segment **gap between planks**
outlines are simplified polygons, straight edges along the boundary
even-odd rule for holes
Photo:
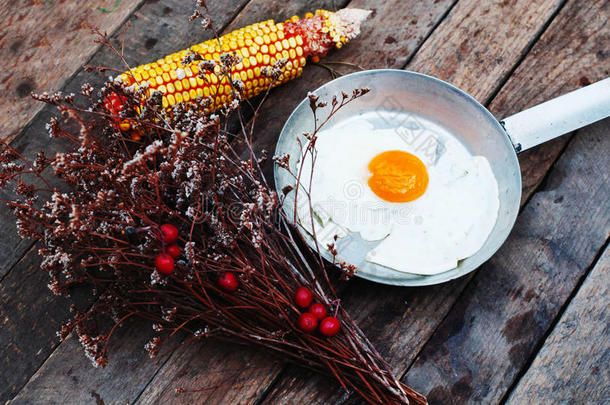
[[[546,94],[545,98],[549,98],[557,95],[559,94],[551,94],[554,92],[558,91],[557,85],[554,85],[552,82],[551,85],[544,89],[546,90],[545,91],[541,92]],[[575,80],[577,81],[571,80],[572,81],[561,82],[562,86],[559,86],[560,93],[561,92],[567,91],[565,90],[561,91],[562,87],[563,86],[563,88],[568,87],[567,90],[572,90],[571,86],[575,86],[574,85],[575,82],[577,87],[578,79]],[[531,97],[532,95],[528,94],[525,96],[531,96],[530,100],[533,99],[537,102],[543,101],[545,100],[540,100],[536,101],[536,97]],[[526,188],[525,192],[532,193],[533,189]],[[555,16],[558,13],[554,13]],[[523,108],[523,105],[520,107]],[[524,183],[524,187],[526,186]],[[522,100],[521,103],[523,104]],[[559,58],[559,56],[556,57]],[[552,155],[555,156],[557,155]]]
[[[18,130],[17,134],[14,137],[10,137],[10,143],[11,145],[29,129],[33,122],[40,118],[44,112],[45,107],[41,102],[36,102],[35,106],[38,110],[22,128]],[[23,258],[35,243],[20,239],[16,244],[18,245],[22,242],[25,246],[22,248],[23,252],[18,254],[18,256],[11,258],[13,263],[9,267],[0,277],[0,284],[1,284],[10,271],[14,268],[15,264],[22,260]],[[132,11],[125,16],[112,32],[111,35],[115,35],[142,6],[146,0],[142,0],[136,4]],[[80,66],[60,82],[58,86],[59,91],[62,91],[70,81],[74,80],[78,73],[82,71],[84,67]],[[100,51],[103,45],[101,44],[94,48],[90,55],[84,60],[86,66]],[[50,89],[42,89],[42,91],[46,91]],[[11,221],[13,218],[11,215]]]
[[[265,395],[266,395],[266,394],[265,393]]]
[[[13,398],[17,396],[56,351],[62,344],[56,343],[45,360],[41,362],[38,366],[29,376],[19,389],[14,392],[11,396]],[[119,35],[136,13],[140,14],[140,11],[145,2],[141,2],[129,15],[120,26],[119,25],[109,37],[115,39]],[[29,243],[27,249],[2,277],[0,283],[5,279],[23,258],[30,254],[37,254],[34,243]],[[231,22],[246,6],[250,0],[245,0],[231,13],[227,19],[220,24],[220,30],[224,30]],[[22,137],[27,136],[28,129],[35,120],[40,119],[45,110],[42,110],[37,113],[16,138],[11,143],[17,141]],[[111,52],[101,45],[91,56],[87,61],[87,65],[101,54]],[[85,70],[81,67],[69,77],[66,80],[62,86],[62,90],[73,81],[76,80],[78,75]]]
[[[497,87],[485,101],[481,103],[487,108],[491,105],[496,96],[500,93],[510,78],[523,62],[534,46],[538,41],[567,3],[567,0],[564,0],[551,15],[546,22],[524,50],[522,54],[515,64],[502,79]],[[399,378],[404,378],[418,357],[425,346],[447,319],[456,305],[464,295],[467,287],[478,272],[478,269],[466,276],[468,280],[464,285],[453,304],[442,319],[434,329],[415,357],[411,360],[406,369]],[[566,144],[555,158],[552,164],[547,170],[544,178],[548,177],[552,170],[554,165],[559,159],[569,144]],[[543,183],[542,181],[536,189],[530,193],[521,205],[519,213],[523,210],[529,201]],[[407,63],[403,69],[407,67]]]
[[[535,348],[524,366],[517,375],[514,380],[505,393],[500,402],[501,405],[506,404],[517,387],[522,383],[525,376],[530,369],[532,365],[549,338],[555,331],[558,325],[562,320],[567,310],[574,299],[582,290],[583,286],[591,273],[598,265],[602,264],[603,255],[608,254],[609,238],[600,249],[586,271],[584,272],[571,293],[560,309],[555,318]]]
[[[524,50],[521,56],[515,64],[501,81],[499,85],[486,100],[483,104],[487,109],[495,98],[502,90],[512,75],[519,67],[531,50],[551,24],[556,17],[567,3],[567,0],[564,0],[557,8]],[[441,325],[445,322],[447,318],[453,310],[456,304],[465,293],[467,287],[478,272],[478,268],[477,270],[468,275],[469,279],[463,287],[454,303],[434,330],[430,335],[428,340],[433,336]],[[545,178],[549,177],[554,165],[559,159],[569,144],[566,144],[555,158],[551,166],[546,171]],[[427,340],[414,358],[413,358],[400,378],[403,378],[408,372],[421,353],[421,351],[428,341]],[[542,181],[535,190],[531,193],[527,197],[520,207],[519,213],[523,210],[537,190],[543,183]]]
[[[459,0],[455,0],[447,9],[441,16],[431,29],[425,36],[419,45],[415,47],[415,49],[408,56],[405,62],[400,68],[401,70],[405,70],[410,64],[415,56],[428,40],[436,30],[445,20],[449,15],[457,4]]]
[[[0,126],[2,130],[0,137],[9,140],[22,131],[29,121],[40,111],[42,104],[30,98],[30,91],[43,91],[54,92],[62,88],[72,73],[80,68],[80,64],[88,59],[99,50],[99,45],[92,41],[83,39],[91,35],[91,29],[98,27],[102,32],[109,30],[113,31],[124,24],[126,19],[142,4],[144,0],[125,0],[108,12],[115,0],[102,0],[85,4],[77,1],[65,2],[46,1],[6,2],[0,3],[1,22],[0,57],[6,62],[0,80],[5,88],[0,96]],[[103,12],[104,5],[109,9]]]
[[[543,180],[538,183],[538,187],[536,187],[536,191],[540,191],[544,185],[546,180],[550,175],[553,171],[554,167],[556,163],[560,158],[563,154],[563,152],[567,149],[567,145],[560,149],[561,150],[557,156],[554,160],[553,165],[550,170],[548,170]],[[573,295],[577,291],[580,284],[576,285],[576,286],[574,291],[572,291],[572,295],[568,298],[567,302],[563,304],[567,305]],[[597,74],[601,74],[603,78],[604,71],[603,73],[603,69],[601,72],[597,72]],[[513,74],[514,73],[518,68],[513,70]],[[559,318],[554,318],[555,322]],[[564,141],[568,140],[564,137]],[[447,315],[451,314],[451,312],[450,311]],[[409,366],[409,368],[411,367],[413,363]],[[559,14],[560,13],[555,13],[555,15]],[[521,62],[525,59],[524,57]],[[596,75],[594,71],[594,76]],[[527,201],[529,204],[529,199]],[[560,313],[558,316],[562,315]],[[547,23],[547,29],[549,24],[548,25]],[[551,329],[552,327],[554,324],[552,324]],[[462,292],[463,296],[464,292]],[[419,356],[421,353],[417,355]],[[574,3],[570,3],[573,4],[574,6]],[[568,14],[567,11],[566,14]],[[533,194],[534,193],[530,194],[533,195]],[[535,351],[534,354],[535,356]]]
[[[608,313],[610,306],[608,291],[610,272],[610,250],[606,241],[606,250],[602,251],[586,279],[550,335],[546,337],[544,344],[522,379],[512,392],[504,398],[503,404],[536,403],[541,402],[541,398],[549,402],[561,402],[568,398],[575,403],[607,403],[610,398],[610,374],[607,368],[610,345],[607,338],[608,328]],[[606,334],[606,339],[595,342],[589,340],[591,329]],[[575,392],[571,387],[583,385],[585,389]],[[581,362],[582,350],[587,353],[588,358]],[[560,360],[556,358],[558,351],[564,354]]]

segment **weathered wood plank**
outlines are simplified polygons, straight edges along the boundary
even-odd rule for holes
[[[55,350],[40,369],[10,403],[27,405],[35,403],[54,404],[74,404],[101,403],[112,404],[125,403],[137,397],[159,366],[156,361],[150,360],[143,347],[150,338],[153,332],[148,322],[128,322],[116,331],[109,346],[110,361],[107,367],[96,369],[84,355],[77,338],[71,338],[61,344],[61,350]],[[65,356],[68,351],[71,355]]]
[[[136,403],[145,404],[170,403],[175,404],[253,404],[259,398],[281,368],[282,361],[259,348],[248,347],[211,340],[190,342],[179,348],[164,365],[142,394]]]
[[[610,402],[610,325],[610,249],[606,248],[602,256],[591,271],[539,352],[530,367],[508,399],[507,404],[565,403],[569,399],[571,403],[606,403]]]
[[[485,104],[493,93],[506,78],[509,71],[527,51],[531,43],[537,38],[538,34],[563,1],[529,1],[514,0],[488,2],[460,1],[434,33],[417,53],[407,68],[419,72],[429,74],[451,83],[468,93],[481,102]]]
[[[197,21],[189,22],[188,17],[193,12],[194,3],[175,0],[165,0],[147,3],[130,18],[131,28],[123,36],[119,31],[113,38],[113,42],[118,46],[122,38],[124,41],[126,62],[131,66],[136,66],[210,38],[210,33],[203,30]],[[41,149],[50,154],[65,147],[49,138],[45,126],[50,118],[58,114],[53,106],[45,106],[19,135],[10,144],[27,157],[32,157]],[[13,217],[9,210],[0,210],[0,225],[6,231],[0,241],[0,279],[31,245],[31,241],[23,240],[17,236]],[[210,13],[217,23],[218,29],[222,29],[248,0],[210,1]],[[67,93],[80,94],[81,85],[88,82],[98,89],[107,78],[94,72],[86,72],[81,69],[61,90]],[[89,63],[95,66],[99,65],[120,69],[124,67],[119,57],[107,49],[102,49],[93,56]],[[115,75],[112,71],[107,75]]]
[[[407,68],[444,79],[469,92],[482,101],[488,100],[497,90],[511,70],[561,2],[513,2],[510,6],[462,0],[453,8],[448,16],[424,44]],[[414,289],[395,289],[363,282],[353,283],[343,295],[348,311],[359,314],[363,321],[362,328],[389,361],[394,371],[399,374],[404,372],[458,298],[460,293],[471,278],[467,277],[438,286]],[[343,394],[323,379],[292,368],[273,389],[268,398],[271,403],[323,403],[339,401]],[[405,302],[416,302],[413,309],[408,305],[405,312]],[[485,80],[477,80],[477,75],[486,75]],[[539,170],[546,172],[549,166],[540,166]],[[489,61],[488,67],[481,66],[483,61]],[[414,389],[419,390],[418,384],[411,384]]]
[[[609,33],[607,28],[608,4],[604,1],[584,3],[571,2],[567,4],[513,75],[493,102],[490,108],[500,118],[542,101],[573,89],[581,84],[582,71],[587,71],[589,81],[599,80],[608,75],[607,66],[604,62]],[[568,138],[564,137],[549,144],[541,146],[520,156],[524,181],[524,202],[544,176],[545,172],[539,168],[551,166]]]
[[[241,355],[228,357],[224,361],[225,365],[223,369],[216,368],[216,373],[199,373],[197,380],[181,376],[181,372],[184,368],[184,358],[192,358],[188,368],[195,367],[202,371],[215,363],[209,361],[205,362],[199,359],[200,346],[196,342],[183,348],[190,354],[177,353],[163,368],[155,378],[139,401],[145,403],[151,403],[175,401],[186,402],[191,401],[250,403],[257,399],[281,369],[282,364],[266,361],[264,355],[257,356],[252,362],[259,369],[255,376],[248,370],[236,375],[237,362],[241,361]],[[383,60],[387,67],[400,68],[405,62],[410,53],[414,50],[453,2],[422,2],[415,6],[401,1],[387,3],[381,8],[378,3],[371,1],[352,1],[348,7],[368,8],[374,10],[372,18],[366,22],[362,35],[339,52],[331,55],[330,59],[338,59],[368,67],[376,67],[379,60]],[[276,132],[269,132],[276,139],[280,126],[292,109],[308,91],[329,79],[328,71],[311,66],[306,69],[303,77],[273,91],[268,104],[271,108],[265,107],[259,122],[264,122],[266,132],[271,126]],[[272,10],[264,11],[257,0],[247,6],[230,27],[235,27],[252,22],[250,11],[258,10],[255,20],[269,16]],[[172,390],[179,387],[184,387],[191,390],[214,387],[213,397],[208,391],[176,395]],[[284,11],[277,5],[271,5],[273,9],[286,17],[292,13]],[[240,387],[235,387],[232,382],[236,380],[245,381]],[[270,117],[270,114],[283,114],[280,118]],[[224,379],[225,383],[218,387],[216,382]],[[266,138],[258,134],[257,143]],[[300,6],[302,12],[307,10],[308,6]],[[405,15],[409,24],[404,28]],[[317,7],[312,4],[309,9]]]
[[[372,14],[364,24],[361,35],[338,52],[331,53],[326,59],[322,59],[321,63],[326,64],[344,73],[357,71],[357,68],[333,64],[332,62],[348,62],[359,66],[364,69],[383,68],[401,69],[446,13],[455,4],[455,0],[394,1],[381,3],[369,0],[353,0],[347,6],[372,10]],[[256,134],[256,148],[273,151],[282,126],[294,108],[306,97],[307,93],[330,80],[330,75],[326,69],[318,66],[308,66],[301,77],[293,81],[287,86],[282,86],[274,90],[269,101],[261,108],[259,125],[265,128]],[[271,161],[264,167],[267,174],[272,172]]]
[[[14,270],[0,285],[0,358],[0,402],[4,402],[20,389],[30,376],[50,354],[56,345],[57,338],[54,333],[65,319],[69,309],[69,303],[65,300],[58,299],[52,295],[46,286],[49,277],[39,270],[40,261],[34,250],[32,254],[27,256],[15,266]]]
[[[48,276],[40,271],[36,249],[29,251],[18,265],[12,269],[0,284],[1,297],[0,310],[4,324],[0,331],[0,358],[3,363],[3,369],[9,369],[12,373],[0,373],[0,402],[10,398],[21,388],[41,365],[57,345],[55,332],[68,313],[68,303],[64,299],[52,296],[46,287]],[[130,20],[131,26],[125,46],[129,63],[135,64],[150,60],[210,37],[195,22],[188,24],[188,17],[192,11],[191,4],[185,5],[181,0],[165,0],[145,4]],[[13,141],[12,145],[29,155],[41,148],[49,151],[59,147],[47,139],[44,126],[50,116],[55,114],[52,108],[46,107],[32,122],[30,126]],[[6,250],[2,257],[7,270],[11,264],[10,259],[21,257],[32,243],[21,243],[16,250],[13,244],[18,238],[14,231],[14,220],[6,209],[0,211],[5,231],[0,243]],[[231,2],[210,2],[210,12],[219,26],[223,28],[234,15],[235,10],[241,8],[247,0],[235,0]],[[116,386],[115,396],[120,393],[123,381],[108,373],[94,373],[94,369],[82,373],[82,378],[92,384],[106,387],[110,391]],[[52,362],[40,371],[46,378],[38,377],[28,389],[29,395],[36,395],[37,386],[44,392],[48,401],[60,400],[61,396],[54,398],[48,396],[51,392],[44,388],[51,385],[55,377],[46,373],[55,368]],[[129,350],[119,346],[114,357],[118,364],[143,355],[142,342],[134,339]],[[54,358],[54,362],[69,364],[80,361],[84,354],[74,346],[62,345],[62,350]],[[66,91],[77,91],[83,83],[89,81],[99,84],[104,78],[81,71],[65,87]],[[116,57],[103,48],[94,57],[92,63],[120,67]],[[142,366],[148,373],[142,384],[150,379],[155,369]],[[70,395],[64,392],[57,392],[58,395]]]
[[[431,403],[461,403],[472,402],[497,403],[504,396],[520,369],[524,366],[558,313],[608,237],[610,230],[610,202],[608,189],[610,157],[610,120],[605,120],[577,132],[569,146],[553,167],[545,187],[536,192],[524,209],[509,240],[489,262],[481,268],[449,314],[423,349],[414,365],[407,373],[405,381],[426,393]],[[592,339],[607,339],[607,336],[592,336]]]
[[[570,0],[513,74],[489,107],[491,111],[499,120],[549,99],[610,76],[610,54],[608,47],[610,40],[610,3],[606,1],[575,2]],[[548,167],[557,157],[570,137],[566,136],[519,154],[523,182],[524,198],[529,195],[542,181],[545,171],[538,170],[540,166]]]
[[[389,330],[381,330],[380,324],[377,324],[378,320],[371,320],[372,324],[370,327],[371,328],[379,330],[385,337],[386,334],[392,336],[393,331]],[[371,291],[370,295],[369,300],[363,299],[360,303],[363,307],[367,307],[368,305],[367,303],[371,301],[375,298],[375,293],[379,293],[379,291]],[[388,301],[388,306],[395,302],[400,304],[404,302],[404,298],[402,298],[402,302],[400,298],[399,299],[392,301]],[[433,294],[437,291],[433,290],[429,291],[422,290],[422,294],[425,296],[428,294]],[[400,348],[402,344],[404,349],[404,345],[408,345],[409,341],[405,338],[405,341],[402,343],[397,343],[399,347]],[[366,283],[360,281],[357,283],[361,283],[363,285],[362,289],[368,289],[369,285]],[[191,385],[195,388],[204,388],[201,383],[197,384]],[[394,314],[396,316],[407,317],[406,313],[405,313],[398,311],[400,315]],[[417,306],[419,307],[422,304],[415,301]],[[386,308],[384,313],[388,313],[388,308],[387,310]],[[397,306],[394,306],[389,308],[397,308]],[[354,301],[359,301],[355,298],[353,298]],[[384,295],[385,293],[385,289],[381,291],[383,291]],[[295,100],[295,105],[296,103],[299,100]],[[351,48],[347,47],[346,50]],[[355,304],[348,304],[351,305],[357,305]],[[310,88],[315,86],[312,85]],[[401,290],[404,291],[408,291],[406,290]],[[397,333],[401,333],[399,332],[394,332]],[[342,54],[338,54],[336,55],[340,55]],[[448,290],[451,291],[451,289]],[[399,305],[398,308],[400,308]],[[396,349],[391,349],[394,350]],[[413,355],[415,354],[414,352]]]
[[[113,0],[105,0],[93,2],[78,2],[29,0],[17,3],[13,2],[0,2],[0,14],[2,18],[0,25],[0,57],[4,64],[0,77],[3,89],[0,95],[0,137],[12,140],[43,106],[29,97],[32,91],[46,91],[53,92],[59,90],[68,78],[82,66],[100,46],[93,42],[92,29],[98,28],[103,32],[113,32],[141,4],[143,0],[125,0],[118,3]]]

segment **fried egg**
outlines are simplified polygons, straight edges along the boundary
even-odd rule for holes
[[[481,156],[474,156],[456,138],[446,135],[435,135],[425,144],[412,142],[394,128],[376,129],[360,119],[317,133],[313,154],[305,154],[299,162],[301,194],[298,198],[297,216],[300,223],[318,242],[322,248],[351,233],[359,233],[362,240],[379,242],[366,255],[367,261],[403,272],[425,275],[437,274],[457,267],[459,261],[473,255],[482,247],[492,230],[498,215],[499,203],[497,182],[487,159]]]

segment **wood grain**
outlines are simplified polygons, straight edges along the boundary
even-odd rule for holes
[[[489,1],[485,2],[465,0],[460,1],[425,44],[417,53],[407,68],[422,73],[429,74],[446,81],[465,91],[484,104],[507,77],[511,69],[527,51],[547,22],[563,1],[528,0]]]
[[[414,365],[408,372],[404,381],[426,393],[431,403],[462,403],[473,402],[496,403],[504,396],[520,369],[524,366],[558,313],[608,237],[610,230],[610,203],[607,186],[610,174],[606,169],[610,164],[610,118],[578,132],[567,149],[554,166],[544,187],[537,191],[523,210],[509,239],[490,261],[481,267],[452,310],[423,349]],[[608,337],[594,335],[593,339],[603,339]]]
[[[608,403],[610,399],[610,343],[608,337],[610,333],[610,249],[606,248],[602,256],[596,264],[571,302],[525,374],[507,401],[508,404],[539,403],[565,403],[568,399],[573,403]]]
[[[97,27],[103,32],[113,32],[144,0],[124,0],[118,3],[114,0],[102,0],[86,2],[76,1],[53,1],[30,0],[18,2],[5,1],[0,3],[0,59],[5,62],[0,75],[0,81],[3,90],[0,94],[0,137],[11,140],[36,114],[43,106],[30,97],[31,91],[40,92],[45,91],[54,92],[60,89],[68,78],[82,66],[100,46],[92,41],[94,37],[92,30]]]
[[[608,74],[608,66],[603,55],[607,52],[604,47],[608,40],[609,32],[607,28],[608,4],[605,0],[585,3],[569,2],[549,27],[502,89],[490,107],[497,117],[503,117],[530,106],[573,89],[582,84],[580,79],[583,69],[588,73],[591,81],[599,80]],[[545,170],[554,162],[569,138],[565,137],[550,143],[539,147],[520,155],[520,159],[524,181],[523,190],[523,201],[527,199],[545,176]],[[550,178],[547,182],[547,187],[554,187]],[[450,389],[448,382],[445,388]]]
[[[18,237],[14,232],[14,219],[6,209],[0,211],[4,231],[0,244],[6,249],[1,255],[5,271],[12,269],[0,284],[1,297],[0,310],[4,324],[0,331],[0,359],[12,373],[0,373],[0,402],[11,398],[28,380],[57,346],[56,330],[68,314],[68,303],[65,299],[54,297],[46,287],[48,276],[39,270],[40,261],[35,249],[30,250],[13,269],[12,264],[30,248],[32,242],[26,241],[17,244]],[[134,64],[150,60],[210,37],[195,22],[188,24],[188,17],[192,11],[191,4],[186,8],[181,0],[165,0],[147,3],[129,20],[131,25],[125,45],[128,62]],[[47,401],[51,402],[70,397],[69,388],[82,389],[78,384],[65,387],[67,391],[48,390],[56,377],[53,372],[56,364],[81,362],[85,356],[74,344],[62,345],[50,364],[45,364],[28,387],[28,395],[44,394]],[[53,108],[45,107],[25,130],[11,144],[29,157],[42,147],[48,153],[63,147],[50,140],[44,127],[49,117],[56,114]],[[106,387],[111,391],[111,387],[117,387],[113,394],[100,389],[106,396],[133,400],[127,396],[133,393],[125,390],[125,396],[119,396],[123,391],[121,379],[110,373],[96,373],[90,365],[88,370],[81,375],[82,380],[93,386]],[[210,4],[210,11],[220,27],[224,27],[246,0],[237,0],[232,2],[215,2]],[[144,354],[142,341],[134,339],[126,341],[130,348],[120,345],[114,353],[114,362],[124,364],[141,358]],[[65,90],[77,92],[81,85],[88,81],[99,85],[105,78],[81,71],[66,84]],[[120,67],[118,58],[106,49],[102,49],[92,58],[92,63]],[[157,368],[151,360],[146,366],[142,366],[142,384],[149,381]],[[153,46],[147,48],[144,44],[154,42]],[[137,385],[135,375],[132,384]],[[80,299],[85,306],[86,299]],[[52,396],[55,391],[57,398]]]
[[[610,3],[606,0],[597,0],[585,2],[569,1],[512,75],[489,107],[498,120],[547,100],[610,76],[610,27],[609,23]],[[524,198],[529,195],[541,182],[545,173],[540,167],[548,167],[553,163],[569,139],[569,135],[544,144],[520,154],[519,158],[523,182]]]
[[[174,401],[187,402],[191,399],[216,403],[253,403],[282,369],[283,364],[266,360],[265,355],[258,355],[252,360],[262,372],[255,375],[247,369],[236,375],[243,354],[226,356],[223,362],[226,366],[221,369],[211,361],[203,361],[197,357],[201,349],[197,341],[183,348],[188,354],[178,353],[167,362],[140,398],[141,403],[154,403]],[[421,42],[453,2],[422,2],[415,6],[411,3],[400,1],[387,2],[382,8],[374,1],[349,2],[349,7],[374,9],[372,18],[365,23],[365,28],[361,36],[340,51],[333,54],[330,59],[338,59],[374,68],[381,59],[387,64],[390,59],[394,59],[388,67],[401,67],[410,54],[401,52],[412,52]],[[264,122],[266,132],[257,134],[257,146],[273,137],[274,142],[286,117],[306,93],[330,78],[326,70],[309,65],[302,77],[274,90],[261,115],[260,122]],[[296,12],[303,12],[320,6],[313,3],[302,6],[272,2],[252,1],[229,27],[234,28],[272,15],[280,15],[285,18]],[[207,391],[176,396],[173,388],[182,387],[193,390],[215,386],[213,396]],[[184,359],[193,358],[188,365],[199,371],[197,379],[182,376]],[[246,382],[237,387],[232,384],[235,379]],[[211,367],[216,367],[214,375],[205,371]],[[409,24],[404,28],[405,14],[409,19]],[[224,377],[226,384],[217,385]],[[392,32],[394,40],[387,39]],[[399,299],[400,305],[404,305],[404,300]],[[410,310],[418,311],[414,305]],[[324,7],[332,6],[329,1]],[[376,53],[368,51],[377,48]],[[334,2],[336,7],[343,6]]]
[[[33,254],[26,256],[23,260],[16,264],[14,271],[0,284],[0,369],[4,371],[0,372],[0,402],[3,403],[15,394],[55,348],[57,338],[54,333],[65,319],[69,311],[69,303],[65,300],[58,299],[52,295],[46,286],[49,277],[39,269],[40,261],[36,253],[32,250]]]
[[[165,0],[147,3],[129,18],[130,29],[123,36],[121,31],[112,38],[117,47],[124,40],[126,61],[132,67],[158,58],[178,49],[184,49],[195,43],[201,42],[211,37],[210,33],[204,31],[196,21],[189,22],[188,18],[193,10],[193,3],[176,0]],[[45,126],[51,117],[58,116],[55,107],[45,106],[28,125],[10,144],[25,156],[31,158],[42,149],[49,155],[59,150],[63,150],[66,146],[49,138]],[[5,231],[0,241],[0,279],[25,252],[31,245],[31,241],[23,240],[16,233],[15,222],[11,212],[5,209],[0,211],[0,225]],[[248,0],[210,1],[210,12],[221,30],[227,24]],[[90,73],[81,69],[75,76],[68,81],[62,90],[67,93],[80,94],[81,84],[90,83],[99,89],[107,77],[95,72]],[[123,69],[124,65],[118,56],[108,49],[102,49],[91,58],[89,64]],[[0,192],[0,197],[5,195]]]
[[[55,350],[29,382],[10,403],[14,405],[23,404],[43,403],[48,405],[100,403],[112,404],[125,403],[137,397],[159,366],[156,361],[149,359],[144,347],[154,333],[149,322],[127,322],[115,332],[108,349],[110,354],[110,363],[103,369],[94,368],[89,360],[84,355],[77,338],[69,339],[61,344],[61,350]],[[66,351],[72,355],[66,356]]]
[[[145,3],[128,21],[131,26],[127,32],[117,32],[113,39],[114,44],[119,48],[122,40],[124,44],[126,61],[131,67],[156,59],[174,51],[187,48],[191,45],[211,38],[211,34],[203,30],[197,21],[189,22],[188,18],[193,12],[193,3],[176,0],[165,0]],[[49,155],[57,151],[65,149],[66,145],[49,138],[48,132],[45,127],[51,117],[57,116],[57,109],[52,106],[44,106],[24,130],[10,144],[25,156],[31,158],[40,150],[44,150]],[[0,241],[0,279],[31,245],[31,241],[23,240],[17,236],[14,219],[11,212],[5,209],[0,211],[0,224],[6,231]],[[210,12],[219,29],[223,29],[248,0],[210,1]],[[82,84],[89,82],[96,88],[100,88],[108,77],[95,72],[87,72],[81,69],[63,86],[62,91],[79,95]],[[122,70],[126,68],[118,56],[108,49],[102,49],[93,55],[88,64],[95,66],[104,66]],[[108,75],[115,74],[111,70]]]
[[[136,403],[145,404],[178,403],[183,404],[193,403],[202,404],[251,404],[257,402],[282,366],[282,361],[260,348],[240,346],[235,344],[211,340],[209,341],[192,341],[179,348],[163,366]]]
[[[365,21],[361,35],[339,51],[335,51],[320,61],[344,74],[359,70],[357,68],[334,64],[334,62],[346,62],[357,65],[363,69],[384,68],[401,68],[433,30],[445,14],[455,4],[454,0],[396,1],[388,1],[381,3],[374,0],[356,0],[349,2],[348,7],[373,10],[371,16]],[[257,132],[255,141],[257,149],[273,150],[282,127],[291,112],[306,96],[308,92],[315,89],[331,79],[329,72],[324,68],[309,64],[301,77],[284,86],[274,89],[269,100],[261,109],[259,127],[264,121],[264,129]],[[272,165],[269,161],[264,170],[270,176],[272,172]]]
[[[502,3],[493,3],[462,0],[451,10],[448,16],[432,34],[417,53],[407,68],[449,81],[468,91],[480,100],[486,100],[493,95],[533,40],[537,36],[560,2],[534,1],[512,2],[509,7]],[[391,288],[364,282],[353,283],[342,295],[348,310],[366,320],[362,325],[363,329],[388,360],[396,373],[403,373],[452,307],[471,277],[464,278],[438,286],[417,289]],[[341,400],[343,393],[322,378],[293,368],[284,375],[268,396],[270,403],[326,403]],[[404,301],[417,303],[416,308],[405,311]],[[481,60],[489,60],[489,68],[480,67]],[[485,80],[477,80],[475,75],[482,74],[485,68]],[[540,166],[539,170],[545,173],[549,166]],[[419,390],[418,384],[411,384],[415,390]],[[500,27],[497,21],[500,17],[503,21]],[[349,306],[354,302],[358,302],[356,307]],[[461,64],[459,68],[452,65],[457,63]]]
[[[467,76],[486,74],[486,68],[476,67],[481,61],[481,51],[487,59],[500,54],[506,71],[494,65],[490,68],[491,76],[484,79],[485,86],[496,83],[476,96],[481,100],[489,99],[538,31],[559,2],[535,4],[532,17],[524,11],[524,3],[502,5],[480,6],[483,10],[492,7],[487,12],[478,14],[474,3],[462,0],[421,50],[426,57],[414,58],[412,68],[460,83],[468,90],[477,92],[478,80]],[[210,342],[185,346],[175,353],[141,397],[141,402],[148,403],[160,401],[177,402],[237,400],[252,403],[281,368],[267,357],[253,350],[224,348]],[[375,286],[361,280],[354,281],[345,299],[345,305],[358,315],[363,327],[397,370],[404,370],[426,341],[434,327],[447,312],[470,278],[465,278],[445,285],[416,290]],[[359,1],[349,5],[362,7],[371,4],[381,16],[358,41],[331,56],[331,58],[358,63],[366,67],[401,67],[452,3],[448,1],[436,3],[400,2],[393,6],[380,7],[378,3]],[[261,137],[262,143],[271,146],[289,112],[308,91],[328,79],[327,71],[310,65],[302,78],[274,91],[273,109],[270,102],[264,114],[265,129],[270,135]],[[140,63],[150,59],[147,52],[163,55],[166,37],[156,36],[153,21],[161,20],[159,31],[167,35],[184,23],[185,19],[174,18],[173,12],[185,7],[178,2],[174,7],[163,5],[173,2],[161,2],[152,17],[141,12],[136,18],[148,23],[130,39],[130,63]],[[306,373],[290,369],[268,397],[268,402],[291,402],[300,399],[307,401],[313,396],[330,402],[343,394],[326,378],[313,378],[310,384],[303,384],[303,380],[312,378]],[[52,400],[53,366],[58,364],[75,362],[81,352],[63,344],[18,398],[35,398],[38,391]],[[110,375],[101,376],[94,370],[55,399],[70,398],[70,390],[82,390],[78,397],[85,400],[87,392],[81,386],[108,387],[108,392],[98,398],[123,399],[134,396],[132,391],[122,398],[115,393],[124,387]],[[523,92],[549,98],[544,86],[535,87],[521,77],[507,84],[517,97]],[[237,25],[268,17],[273,13],[253,4],[236,18]],[[22,137],[19,146],[31,152],[39,147],[34,136],[40,133],[46,118],[34,123],[29,137]],[[131,346],[121,346],[114,350],[114,362],[141,353],[140,342],[135,339]],[[432,64],[435,58],[448,58],[452,54],[461,53],[459,64],[476,66],[451,72],[451,63]],[[485,16],[491,14],[495,18],[499,18],[506,27],[503,37],[487,49],[486,44],[499,27]],[[564,59],[570,60],[572,50],[567,50],[562,59],[543,58],[536,77],[542,79],[547,69]],[[463,36],[478,30],[482,30],[465,49],[451,37],[455,31]],[[175,50],[196,41],[196,29],[168,40],[186,42]],[[174,394],[173,390],[178,387],[205,390],[199,393]],[[554,159],[542,161],[535,172],[543,175]],[[242,365],[243,358],[251,364],[236,375],[235,365]],[[271,2],[270,6],[282,10],[293,5]],[[436,48],[449,43],[447,52],[436,55]],[[503,18],[503,10],[516,6],[515,13]],[[147,379],[143,374],[133,379],[136,386]],[[23,304],[32,301],[32,292],[27,292]],[[152,44],[152,49],[141,48],[142,42]],[[564,73],[573,74],[568,61]],[[229,380],[221,387],[217,387],[222,378]],[[81,82],[73,81],[71,87],[77,89]],[[500,47],[508,45],[511,50],[507,53]],[[566,6],[560,15],[574,8]],[[113,60],[104,55],[98,61]],[[208,355],[214,357],[208,362],[203,359]],[[410,11],[411,20],[403,18]],[[20,322],[26,325],[28,321],[24,318]],[[530,36],[520,35],[526,30]],[[165,15],[168,6],[172,11]],[[10,293],[7,299],[15,299]],[[470,18],[475,21],[461,21]]]

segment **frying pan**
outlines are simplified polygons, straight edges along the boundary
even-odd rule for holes
[[[517,153],[606,117],[610,115],[610,77],[604,80],[551,100],[509,117],[499,122],[489,111],[472,97],[450,84],[427,75],[401,70],[380,69],[364,71],[346,75],[325,84],[313,93],[328,102],[332,97],[356,88],[369,87],[370,93],[343,107],[323,128],[328,129],[351,120],[365,120],[377,129],[404,127],[411,140],[446,134],[456,138],[474,155],[484,156],[489,162],[498,184],[499,192],[499,210],[496,222],[489,237],[477,253],[459,262],[457,268],[435,275],[420,275],[400,272],[365,260],[365,255],[376,243],[362,240],[358,234],[351,234],[337,241],[338,259],[358,266],[357,276],[380,283],[405,286],[418,286],[436,284],[460,277],[476,269],[497,251],[509,235],[519,211],[521,196],[521,177]],[[284,125],[275,150],[276,155],[288,153],[290,170],[296,171],[301,152],[298,139],[304,146],[307,142],[302,133],[314,131],[314,119],[307,97],[297,107]],[[278,193],[286,186],[294,186],[295,181],[286,170],[276,165],[274,169],[275,182]],[[283,208],[289,219],[294,217],[294,191],[287,194]],[[314,249],[315,243],[312,237],[301,225],[296,225],[309,245]],[[331,105],[317,111],[318,120],[327,116]],[[320,245],[321,255],[332,262],[332,254]]]

